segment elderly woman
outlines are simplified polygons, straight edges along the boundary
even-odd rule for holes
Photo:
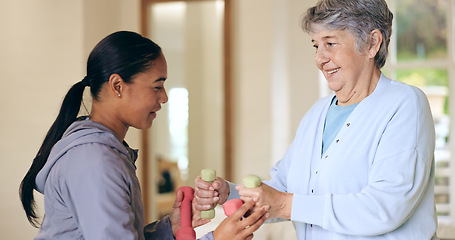
[[[240,197],[244,199],[253,198],[258,201],[257,205],[270,204],[270,217],[292,220],[299,239],[436,239],[435,233],[437,224],[433,199],[434,125],[428,102],[423,92],[415,87],[388,79],[380,70],[384,65],[387,56],[393,17],[384,0],[322,0],[307,11],[302,23],[303,29],[310,33],[315,51],[315,63],[324,75],[333,94],[316,102],[303,118],[297,131],[296,137],[284,156],[271,170],[272,179],[263,183],[258,189],[248,189],[230,184],[220,178],[211,185],[196,179],[197,208],[201,210],[207,209],[210,203],[223,203],[229,198]]]

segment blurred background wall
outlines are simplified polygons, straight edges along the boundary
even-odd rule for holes
[[[62,99],[71,85],[84,78],[86,60],[90,51],[98,41],[111,32],[119,30],[140,31],[140,0],[0,0],[0,80],[3,92],[0,96],[1,112],[0,123],[0,184],[0,239],[32,239],[37,231],[28,224],[18,196],[19,184],[29,167],[48,129],[57,115]],[[319,96],[318,72],[313,61],[313,51],[309,36],[300,30],[299,21],[304,10],[316,2],[312,0],[235,0],[233,20],[233,87],[234,145],[233,182],[240,182],[245,175],[256,174],[267,180],[270,166],[278,160],[291,142],[300,119]],[[126,139],[132,147],[139,148],[141,144],[139,131],[131,128]],[[37,194],[39,214],[43,216],[42,197]],[[277,239],[271,235],[270,239]]]

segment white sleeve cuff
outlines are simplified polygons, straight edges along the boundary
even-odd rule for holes
[[[312,196],[301,194],[293,194],[292,206],[291,211],[291,220],[294,221],[302,222],[310,224],[314,224],[322,227],[323,217],[323,212],[325,201],[325,196]]]

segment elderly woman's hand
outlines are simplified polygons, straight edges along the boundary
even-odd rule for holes
[[[262,183],[262,185],[258,187],[254,188],[247,188],[242,185],[236,186],[237,191],[238,190],[242,200],[247,201],[251,199],[256,202],[256,206],[253,208],[253,212],[257,210],[260,206],[268,205],[270,206],[269,213],[271,218],[277,218],[290,219],[292,203],[293,194],[289,193],[281,192],[271,187],[266,184]]]
[[[207,182],[202,180],[199,175],[195,181],[195,197],[193,201],[197,204],[195,204],[195,210],[202,211],[210,209],[212,205],[222,204],[226,201],[229,196],[230,191],[228,183],[224,179],[217,177],[211,184]]]

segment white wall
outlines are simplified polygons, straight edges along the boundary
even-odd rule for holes
[[[189,18],[187,34],[189,43],[187,49],[186,59],[188,63],[186,71],[187,77],[188,90],[190,94],[189,99],[189,124],[188,128],[189,142],[189,175],[190,179],[189,184],[193,184],[194,180],[200,173],[201,169],[208,168],[216,169],[218,176],[223,177],[224,169],[223,159],[224,153],[223,121],[224,113],[222,106],[224,97],[223,86],[222,53],[223,55],[222,34],[222,23],[220,13],[217,13],[217,9],[216,4],[199,4],[202,6],[195,6],[189,3],[188,17],[197,20],[192,22]],[[191,26],[199,27],[205,26],[197,31],[198,37],[190,37],[190,33],[194,31]]]
[[[71,84],[81,79],[82,59],[83,52],[81,43],[83,34],[82,21],[82,5],[80,1],[47,1],[0,1],[0,28],[2,32],[0,40],[0,60],[1,84],[4,92],[0,95],[2,114],[0,120],[1,131],[0,172],[0,181],[2,185],[0,196],[1,201],[0,208],[2,215],[0,219],[0,239],[31,239],[36,234],[36,230],[29,225],[22,209],[18,194],[19,185],[40,145],[47,130],[56,116],[59,105],[65,93]],[[43,213],[41,207],[39,213]]]
[[[286,149],[290,144],[301,118],[318,97],[318,72],[313,60],[314,52],[309,36],[300,29],[299,23],[302,15],[307,8],[314,4],[314,1],[282,0],[253,0],[245,1],[235,0],[234,49],[235,69],[234,78],[234,118],[235,139],[234,146],[234,182],[240,182],[243,177],[250,174],[255,174],[265,179],[269,178],[269,169],[284,153]]]
[[[234,90],[235,94],[234,113],[234,153],[233,182],[240,183],[243,177],[250,174],[258,175],[263,179],[269,179],[269,169],[282,156],[293,139],[301,118],[304,114],[319,97],[318,90],[318,72],[313,60],[314,52],[309,36],[301,30],[299,24],[302,15],[306,9],[315,3],[315,1],[283,0],[251,0],[247,1],[235,0],[234,47]],[[290,222],[265,224],[255,235],[257,239],[296,239],[294,228]]]

